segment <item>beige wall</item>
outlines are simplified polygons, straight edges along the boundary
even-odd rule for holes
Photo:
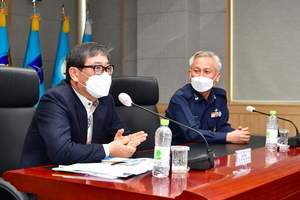
[[[265,135],[266,129],[266,124],[267,116],[257,113],[250,113],[246,111],[246,107],[250,104],[227,104],[230,112],[230,117],[229,122],[233,128],[237,128],[240,125],[244,127],[249,127],[250,132],[256,134]],[[267,113],[271,110],[277,110],[277,116],[283,118],[287,119],[291,121],[298,127],[300,127],[300,105],[273,105],[275,104],[268,105],[264,105],[258,104],[254,105],[252,104],[251,106],[255,107],[256,110],[262,112]],[[289,122],[284,121],[279,119],[279,128],[284,129],[290,129],[290,137],[296,134],[294,126]],[[158,107],[158,111],[161,115],[165,115],[165,111],[167,107],[167,104],[160,104],[156,106]]]
[[[266,129],[266,124],[267,116],[257,113],[250,113],[246,111],[247,104],[229,104],[230,116],[229,122],[231,123],[234,128],[241,124],[244,128],[248,126],[250,128],[250,132],[265,135]],[[295,123],[296,127],[300,127],[300,105],[262,105],[251,105],[257,110],[268,114],[270,110],[277,110],[277,116],[283,118],[290,120]],[[286,129],[290,129],[290,135],[295,135],[296,133],[294,126],[289,122],[284,121],[279,119],[279,128]]]

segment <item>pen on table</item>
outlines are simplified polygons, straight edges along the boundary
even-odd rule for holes
[[[76,176],[72,175],[58,174],[52,174],[52,176],[58,176],[66,178],[64,177],[70,177],[74,178],[78,177],[81,178],[79,177],[83,178],[81,177],[87,177],[91,175],[87,174],[83,174],[83,176],[79,175],[78,176],[74,175]]]
[[[119,161],[121,162],[117,162],[110,164],[113,165],[125,163],[127,162]]]

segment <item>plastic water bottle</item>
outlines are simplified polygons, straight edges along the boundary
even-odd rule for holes
[[[167,177],[169,176],[170,164],[170,149],[172,137],[172,133],[169,127],[168,128],[169,122],[169,120],[163,119],[161,119],[160,122],[161,126],[156,130],[155,135],[155,139],[154,158],[154,162],[153,166],[152,175],[159,178]]]
[[[277,147],[278,133],[278,127],[279,123],[278,122],[278,118],[276,116],[276,111],[271,110],[270,113],[270,115],[267,120],[267,124],[266,139],[266,149],[269,151],[277,151]]]

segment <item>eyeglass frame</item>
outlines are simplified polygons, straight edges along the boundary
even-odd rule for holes
[[[81,66],[76,66],[76,68],[92,68],[94,72],[96,75],[100,75],[103,74],[104,70],[105,71],[110,75],[114,74],[113,73],[114,67],[114,65],[110,65],[112,64],[109,65],[105,67],[102,65],[97,65]],[[100,67],[99,66],[101,67],[101,73],[97,74],[96,71],[96,67]],[[108,70],[109,66],[110,68],[110,73]]]

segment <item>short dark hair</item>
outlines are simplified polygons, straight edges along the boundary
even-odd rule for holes
[[[107,56],[108,59],[110,59],[110,55],[108,54],[114,49],[110,46],[105,46],[95,42],[85,42],[87,43],[82,43],[77,45],[72,48],[66,57],[66,79],[65,79],[67,83],[70,83],[71,78],[69,72],[69,68],[73,66],[75,67],[78,66],[84,66],[87,59],[91,57],[98,56],[96,55],[102,54],[103,56]]]

